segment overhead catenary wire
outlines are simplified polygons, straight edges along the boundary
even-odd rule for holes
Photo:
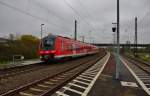
[[[141,18],[143,19],[140,19],[139,23],[142,23],[144,21],[145,17],[146,17],[150,14],[149,7],[147,13],[146,11],[143,17]]]
[[[80,5],[83,7],[89,17],[91,17],[90,13],[88,11],[85,6],[84,6],[80,0],[78,0]]]
[[[82,21],[83,21],[88,25],[94,30],[96,29],[85,19],[84,19],[76,9],[72,7],[73,6],[66,1],[67,0],[64,0],[64,1],[68,7],[69,7],[73,10],[76,15],[80,17]]]
[[[138,24],[140,24],[144,21],[145,17],[149,15],[150,14],[149,7],[147,10],[149,11],[146,12],[145,10],[145,13],[142,18],[138,20]],[[131,26],[130,27],[129,23],[125,29],[129,29]]]
[[[78,0],[80,5],[83,7],[85,12],[87,13],[88,17],[92,17],[88,10],[87,9],[82,3],[80,0]],[[96,32],[96,28],[91,24],[91,25],[95,30]]]
[[[15,7],[12,5],[2,1],[0,1],[0,4],[7,7],[12,9],[16,11],[31,17],[42,21],[47,22],[47,23],[52,25],[62,30],[62,29],[66,31],[67,30],[69,30],[64,28],[60,26],[59,26],[56,24],[48,21],[47,19],[37,16],[25,11]]]
[[[136,16],[139,17],[138,19],[138,24],[140,28],[139,28],[141,30],[142,29],[141,23],[143,25],[144,21],[147,16],[149,16],[150,13],[149,8],[145,12],[143,16],[141,16],[141,19],[140,16]],[[127,27],[125,28],[125,32],[127,32],[127,30],[128,30],[133,27],[133,29],[132,30],[134,30],[134,27],[133,26],[135,25],[132,26],[128,24],[127,24]],[[135,35],[134,33],[132,37],[134,37]],[[128,36],[128,40],[129,40],[129,36]],[[131,22],[131,21],[130,21]],[[133,22],[133,21],[132,22]],[[133,23],[134,24],[134,23]],[[131,36],[131,35],[130,36]],[[133,40],[134,41],[134,40]]]
[[[39,7],[44,9],[45,10],[49,13],[50,13],[54,16],[61,20],[67,21],[63,18],[61,18],[63,17],[57,14],[53,11],[46,7],[41,5],[38,1],[34,1],[32,0],[31,1],[35,3],[33,4],[35,4]]]

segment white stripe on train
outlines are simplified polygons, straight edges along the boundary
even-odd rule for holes
[[[76,54],[64,55],[55,56],[55,58],[60,58],[67,57],[72,56],[70,57],[82,56],[90,54],[94,54],[98,52],[96,51],[92,52],[85,53],[81,53],[77,54],[79,53]]]

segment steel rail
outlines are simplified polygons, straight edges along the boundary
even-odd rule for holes
[[[129,61],[134,64],[139,68],[145,72],[150,75],[150,71],[149,71],[142,67],[142,63],[143,64],[148,67],[150,68],[150,66],[144,63],[132,58],[124,56],[124,58],[125,58]],[[137,63],[138,63],[138,64],[137,65]]]
[[[33,86],[34,86],[44,81],[48,80],[52,78],[54,78],[60,75],[61,74],[65,73],[72,70],[76,68],[78,69],[79,65],[80,66],[82,65],[80,64],[71,68],[58,73],[52,76],[47,76],[46,78],[34,81],[34,82],[29,83],[26,85],[20,87],[13,90],[11,90],[3,94],[0,95],[3,96],[12,96],[19,93],[20,92],[24,91],[32,87]],[[61,88],[59,87],[61,86],[70,80],[71,79],[76,77],[72,77],[73,78],[70,78],[63,82],[59,85],[51,89],[51,92],[50,90],[42,95],[40,96],[43,96],[48,93],[49,95],[49,93],[53,93],[55,89],[56,91],[57,88]],[[106,55],[107,54],[103,54],[102,56],[98,58],[95,62]],[[87,60],[89,61],[86,61],[87,63],[91,60]],[[84,65],[86,64],[84,63],[86,62],[82,63]],[[77,74],[78,73],[74,74],[76,76]],[[88,67],[90,67],[89,65]],[[92,67],[92,64],[91,65]]]
[[[40,63],[33,63],[33,64],[29,64],[29,65],[23,65],[23,66],[15,66],[15,67],[6,68],[6,69],[0,69],[0,73],[2,73],[0,74],[0,79],[2,79],[2,78],[7,78],[11,76],[14,76],[23,73],[39,69],[39,66],[41,67],[44,67],[41,65],[43,62],[40,62]],[[26,69],[24,71],[21,70]],[[38,65],[40,65],[38,66]],[[16,70],[16,71],[15,71]]]

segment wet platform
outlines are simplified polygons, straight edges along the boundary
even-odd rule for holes
[[[140,86],[132,75],[128,70],[123,64],[124,63],[121,63],[120,76],[119,80],[116,80],[115,77],[115,61],[113,56],[111,56],[111,57],[102,73],[97,80],[92,88],[88,94],[88,96],[149,96],[145,92]]]

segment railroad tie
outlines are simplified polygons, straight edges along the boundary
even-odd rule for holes
[[[49,86],[44,85],[40,84],[36,85],[40,87],[48,88]]]
[[[53,79],[49,79],[50,81],[57,82],[59,80]]]
[[[63,78],[67,77],[65,75],[61,75],[57,77]]]
[[[19,92],[20,95],[25,96],[37,96],[31,93]]]
[[[56,79],[60,80],[65,78],[61,77],[56,77],[55,79]]]
[[[39,92],[46,91],[41,89],[36,88],[30,88],[30,90]]]
[[[49,81],[47,81],[43,83],[47,84],[54,85],[55,83]]]

